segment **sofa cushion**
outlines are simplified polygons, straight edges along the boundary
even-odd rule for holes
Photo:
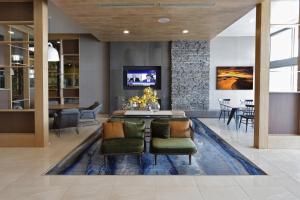
[[[192,154],[197,152],[197,150],[196,146],[193,141],[189,138],[172,138],[166,139],[156,138],[152,138],[151,143],[150,151],[151,153],[164,154]]]
[[[166,120],[165,122],[157,121],[153,120],[151,123],[151,131],[152,137],[159,138],[165,138],[165,139],[170,137],[170,126],[168,122]]]
[[[171,121],[169,122],[170,126],[170,137],[175,138],[191,138],[190,129],[189,125],[190,125],[189,121]]]
[[[124,138],[123,123],[121,122],[106,122],[108,123],[103,123],[103,138],[106,139],[107,139]]]
[[[145,123],[143,122],[135,122],[125,121],[124,126],[125,137],[128,138],[138,138],[143,139],[144,137],[145,127]]]
[[[107,154],[113,154],[138,153],[142,153],[144,150],[144,140],[135,138],[127,138],[125,139],[115,139],[105,140],[102,142],[101,151],[102,153]]]

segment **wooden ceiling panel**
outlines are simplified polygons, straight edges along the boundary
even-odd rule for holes
[[[184,0],[162,0],[158,1],[152,0],[51,0],[68,15],[78,22],[84,28],[92,33],[98,39],[104,41],[159,41],[182,40],[188,40],[211,39],[253,8],[261,0]],[[171,20],[169,23],[163,24],[158,23],[158,19],[165,16]],[[124,28],[130,30],[130,35],[124,35],[123,33]],[[128,7],[118,6],[113,8],[106,4],[115,5],[125,5]],[[182,34],[183,29],[188,29],[190,34]],[[132,7],[127,5],[145,5],[140,7]],[[167,4],[169,6],[162,6]]]

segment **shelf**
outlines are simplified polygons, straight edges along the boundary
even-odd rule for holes
[[[68,88],[62,88],[65,89],[70,90],[79,89],[79,87],[71,87],[73,88],[70,87]]]
[[[13,48],[21,49],[25,51],[28,51],[33,52],[27,48],[22,47],[10,44],[7,45]]]
[[[33,25],[34,23],[34,21],[0,21],[0,24],[4,24],[13,25],[11,24],[16,25]]]
[[[62,98],[69,99],[79,99],[78,95],[77,97],[64,97]]]
[[[55,74],[54,73],[57,75],[61,75],[70,76],[78,75],[79,77],[79,73],[60,73],[56,72],[52,71],[54,72],[50,71],[49,70],[49,75],[51,73]]]
[[[3,44],[1,45],[12,44],[34,44],[34,42],[32,41],[0,41],[0,45]]]
[[[61,54],[64,56],[73,56],[71,57],[79,56],[79,54]]]
[[[35,68],[33,66],[23,65],[9,65],[11,66],[5,65],[0,65],[0,68]]]

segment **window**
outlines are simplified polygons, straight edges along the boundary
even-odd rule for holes
[[[297,90],[297,75],[298,67],[296,66],[284,66],[286,67],[282,67],[270,69],[270,92],[286,92],[284,91],[296,92]]]
[[[298,78],[298,36],[299,28],[297,24],[299,21],[299,0],[295,1],[285,0],[273,0],[271,3],[271,35],[270,76],[269,88],[271,92],[297,92],[298,90],[297,86]]]

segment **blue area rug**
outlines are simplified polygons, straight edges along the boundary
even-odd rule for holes
[[[188,156],[181,156],[171,155],[169,156],[159,155],[157,161],[157,165],[154,165],[154,156],[148,152],[143,155],[142,160],[142,165],[139,165],[139,160],[137,156],[133,155],[111,156],[108,159],[108,164],[105,168],[103,157],[99,153],[100,145],[100,141],[96,142],[87,149],[73,165],[63,172],[64,175],[265,175],[265,173],[222,139],[215,133],[197,119],[192,118],[195,131],[195,141],[198,151],[192,158],[192,165],[188,165]]]

